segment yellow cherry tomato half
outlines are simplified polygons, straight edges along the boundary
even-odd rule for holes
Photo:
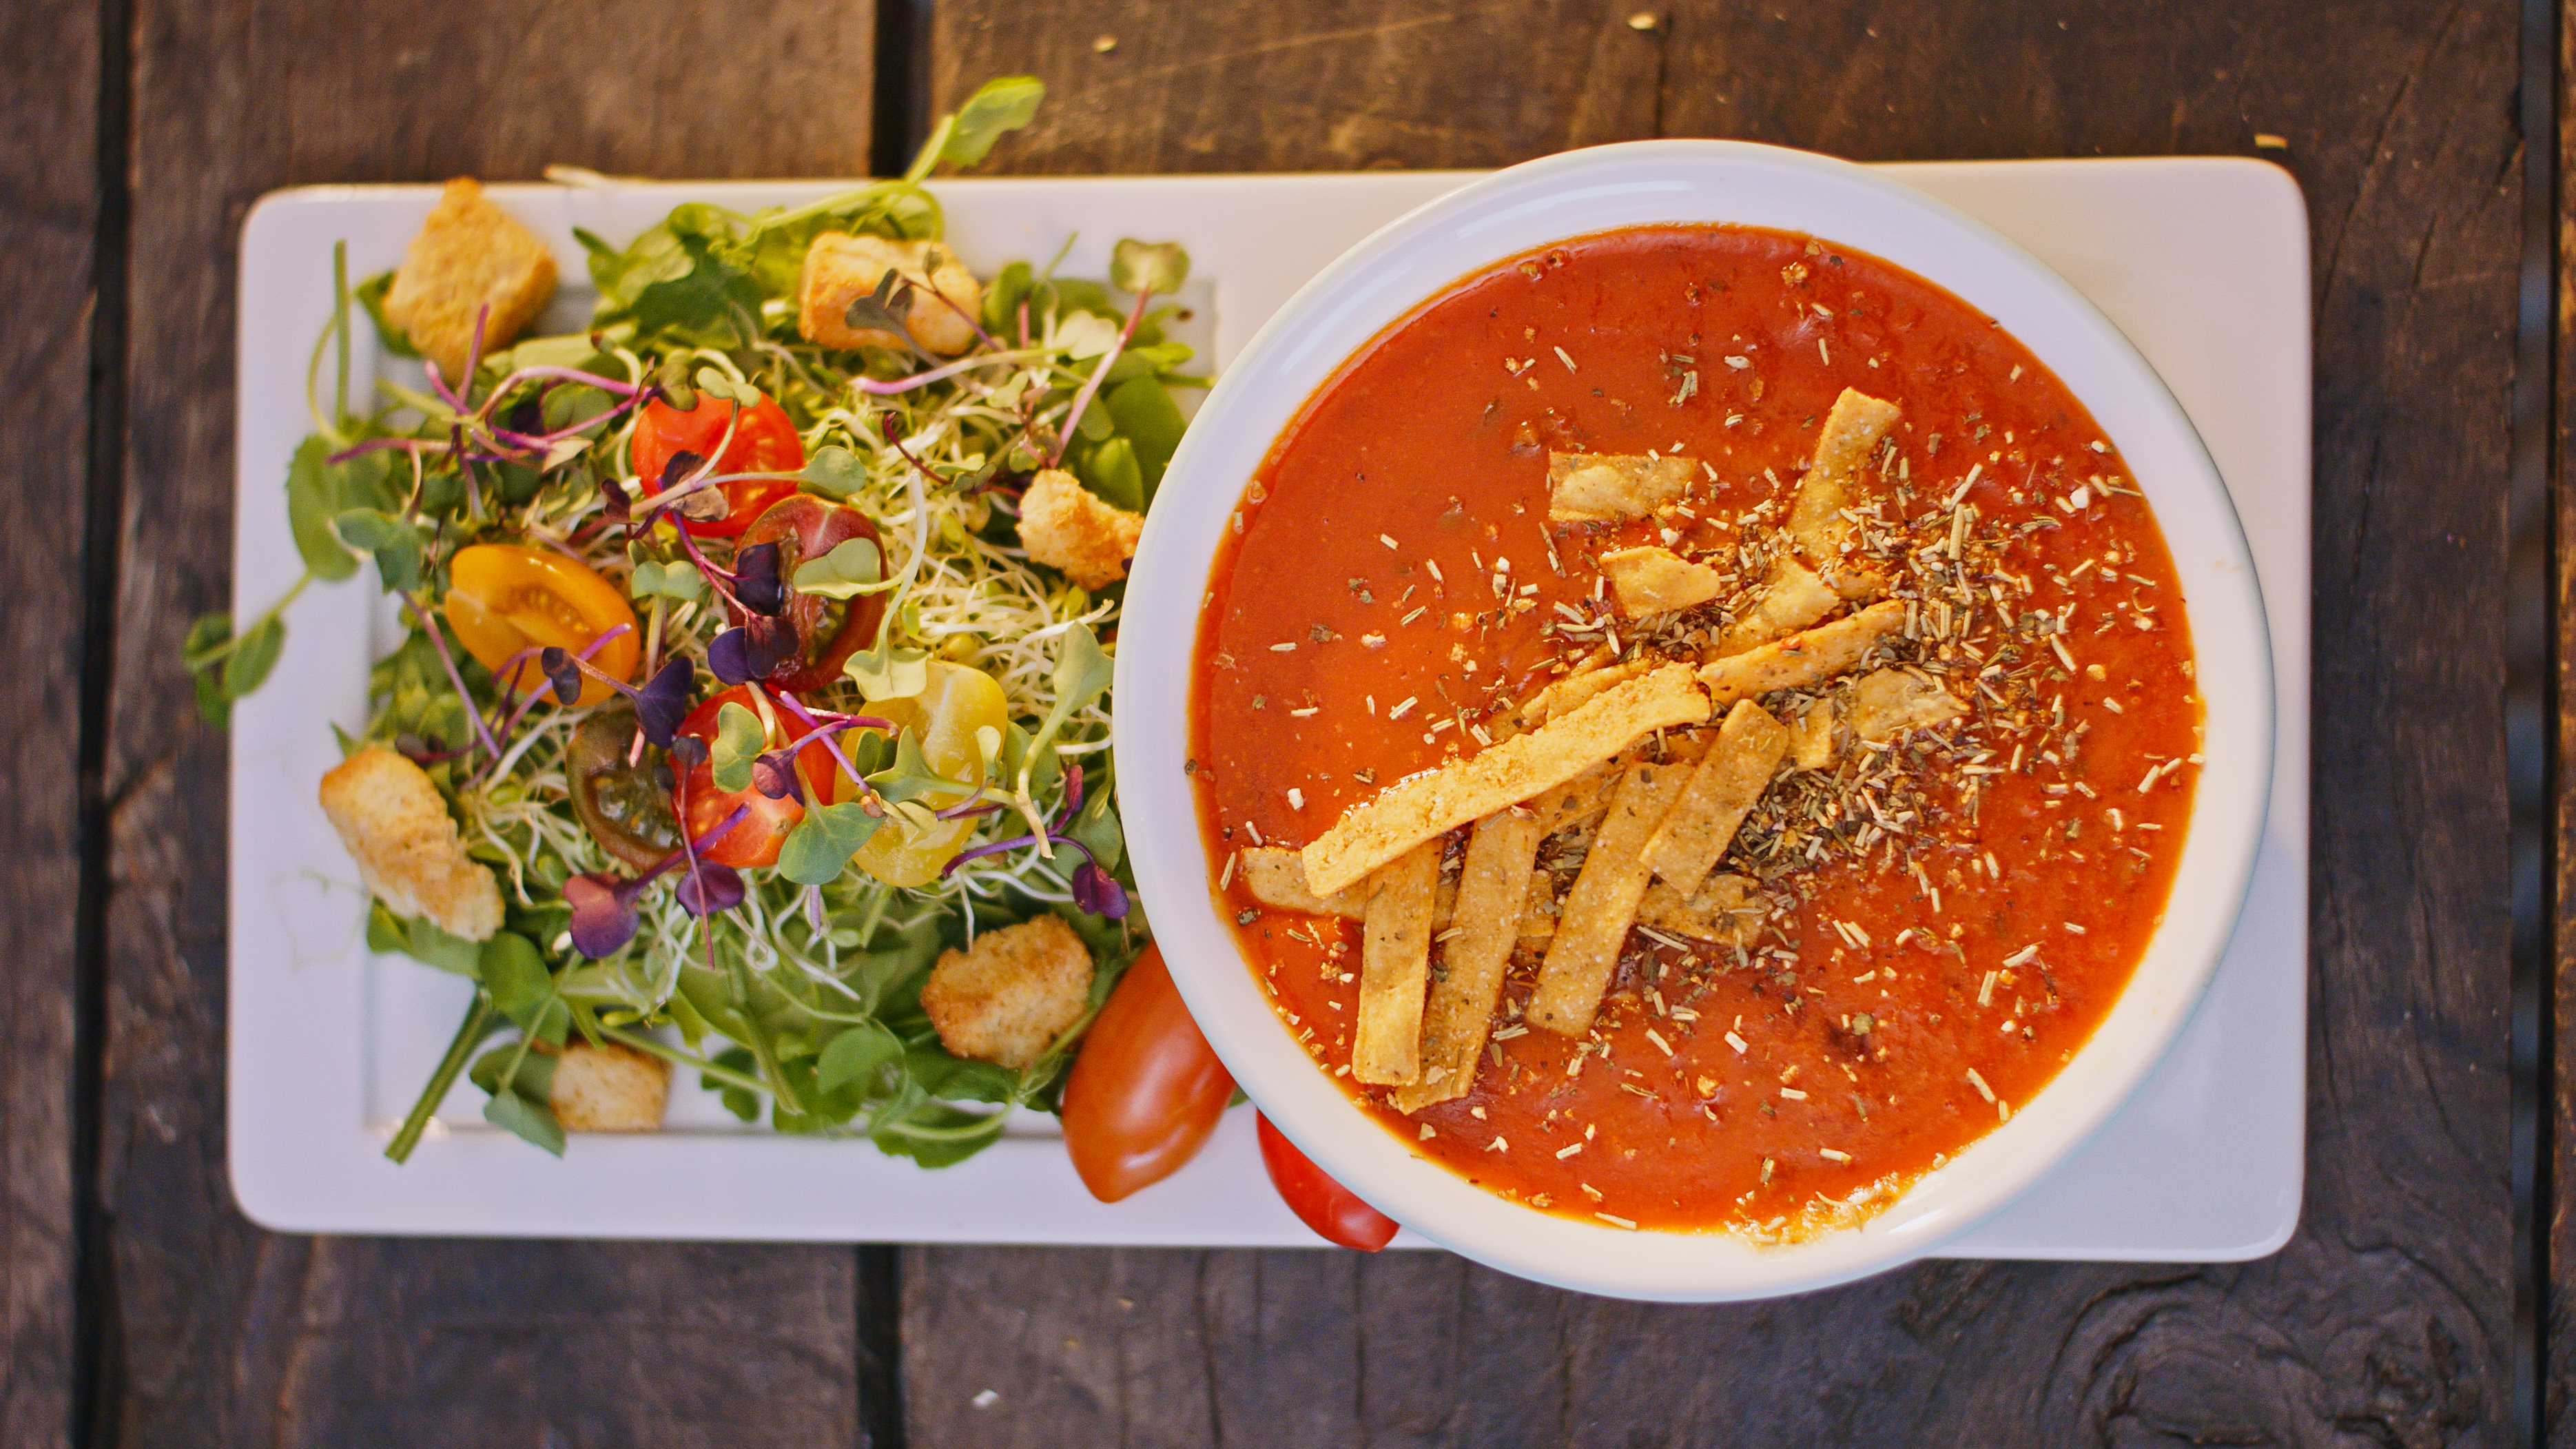
[[[979,784],[983,783],[983,754],[976,735],[980,729],[1004,730],[1008,722],[1008,701],[999,683],[978,668],[944,661],[931,661],[925,688],[917,695],[871,702],[860,711],[889,721],[919,738],[927,765],[944,778]],[[854,854],[854,863],[869,875],[898,887],[915,888],[935,880],[946,863],[963,849],[981,817],[965,817],[921,830],[897,819],[878,831]],[[962,792],[933,791],[919,801],[934,810],[966,798]],[[837,775],[836,801],[855,797],[856,791],[844,775]]]
[[[589,661],[604,674],[630,682],[641,653],[634,613],[620,590],[578,560],[553,551],[512,544],[478,544],[455,553],[443,613],[462,646],[489,670],[499,671],[523,648],[560,647],[577,654],[598,637],[623,625],[625,631],[601,646]],[[586,679],[577,703],[585,707],[605,702],[615,691],[597,679]],[[522,690],[544,689],[544,677],[533,659],[519,675]]]

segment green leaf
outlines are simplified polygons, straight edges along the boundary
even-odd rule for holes
[[[1002,1139],[999,1124],[988,1125],[991,1114],[976,1113],[934,1102],[926,1102],[908,1112],[876,1121],[870,1132],[871,1140],[887,1155],[912,1157],[924,1168],[941,1168],[965,1160]],[[915,1135],[907,1129],[916,1129],[923,1135]]]
[[[845,499],[859,491],[869,480],[869,470],[849,448],[830,443],[817,450],[802,471],[801,477],[817,490],[834,499]]]
[[[696,600],[703,595],[703,577],[693,564],[682,562],[666,564],[656,560],[646,559],[636,564],[630,580],[630,595],[638,599],[662,597],[684,602]]]
[[[1070,716],[1099,698],[1111,684],[1115,667],[1088,626],[1077,623],[1069,630],[1052,679],[1056,692],[1056,701],[1023,753],[1019,788],[1024,792],[1029,788],[1034,758],[1050,754],[1054,739]]]
[[[720,1100],[727,1110],[744,1122],[757,1121],[761,1104],[756,1093],[701,1072],[701,1088],[720,1091]],[[752,1053],[744,1047],[735,1045],[712,1059],[715,1064],[747,1075],[756,1073],[757,1065]]]
[[[1018,309],[1022,300],[1028,297],[1034,282],[1033,270],[1026,261],[1014,261],[1005,266],[987,287],[981,318],[985,331],[1015,345],[1018,333]],[[1033,314],[1030,333],[1034,336],[1042,319]]]
[[[756,331],[761,293],[749,275],[718,254],[734,243],[732,223],[723,211],[702,203],[684,203],[621,251],[586,233],[576,233],[590,252],[589,269],[601,296],[595,322],[633,321],[640,336],[711,345],[740,344],[754,339],[744,336],[746,326]]]
[[[964,794],[974,789],[971,785],[941,776],[927,762],[918,735],[907,727],[897,741],[894,763],[886,768],[868,776],[869,785],[888,802],[898,803],[917,799],[934,792]]]
[[[550,1103],[551,1085],[559,1060],[557,1056],[531,1049],[523,1050],[519,1042],[512,1041],[487,1051],[473,1063],[468,1072],[468,1079],[488,1094],[498,1094],[503,1091],[501,1072],[518,1062],[508,1088],[536,1103]]]
[[[406,332],[388,321],[383,310],[383,301],[394,280],[394,273],[390,270],[362,280],[354,289],[354,293],[369,316],[384,350],[397,357],[416,359],[422,355],[411,343]]]
[[[1129,293],[1168,293],[1176,291],[1186,280],[1190,266],[1188,254],[1178,242],[1147,243],[1131,238],[1123,238],[1114,245],[1110,273],[1112,284]]]
[[[565,1134],[550,1107],[522,1096],[513,1089],[494,1094],[486,1103],[482,1112],[486,1120],[559,1157],[563,1155],[566,1143]]]
[[[480,979],[481,944],[448,934],[425,919],[398,917],[380,901],[371,902],[366,939],[369,950],[384,954],[403,954],[432,967],[471,979]]]
[[[199,616],[192,624],[183,643],[183,660],[190,669],[200,669],[216,663],[231,640],[231,615],[224,610]]]
[[[1166,373],[1186,364],[1195,356],[1194,350],[1185,344],[1170,342],[1140,344],[1132,340],[1113,363],[1104,380],[1104,386],[1114,387],[1145,375]]]
[[[286,488],[290,528],[297,549],[307,569],[324,582],[343,580],[356,572],[358,560],[333,532],[330,521],[348,506],[324,477],[326,446],[320,436],[309,436],[297,447],[291,459]]]
[[[1135,464],[1140,476],[1142,501],[1133,508],[1141,513],[1150,504],[1185,430],[1186,421],[1162,383],[1155,376],[1140,375],[1109,389],[1102,398],[1122,437],[1133,444]]]
[[[822,885],[839,877],[852,856],[883,824],[882,817],[870,815],[861,803],[855,801],[810,808],[785,841],[778,862],[780,872],[799,885]]]
[[[1085,803],[1084,808],[1068,831],[1068,835],[1088,849],[1104,871],[1115,871],[1122,857],[1124,841],[1122,824],[1116,811],[1111,805],[1112,791],[1099,787]]]
[[[938,157],[963,168],[980,163],[1003,134],[1027,126],[1033,119],[1046,94],[1044,84],[1032,76],[998,78],[984,83],[955,114]]]
[[[762,751],[768,737],[760,719],[753,711],[739,704],[728,702],[720,709],[717,721],[717,735],[709,750],[713,781],[717,789],[731,794],[751,788],[751,763]]]
[[[569,1023],[569,1011],[554,992],[552,978],[534,944],[524,935],[504,930],[481,945],[477,959],[477,973],[494,998],[496,1008],[525,1031],[559,1044]]]
[[[225,691],[236,700],[255,691],[272,670],[281,653],[285,635],[283,621],[272,615],[260,620],[237,640],[233,653],[224,664]]]
[[[849,599],[882,581],[882,556],[876,542],[863,537],[844,540],[823,556],[800,563],[789,580],[797,592],[841,600]]]
[[[928,683],[927,650],[900,648],[893,644],[894,629],[884,629],[876,647],[851,654],[843,669],[868,701],[909,697],[924,692]]]
[[[373,555],[385,590],[407,594],[419,587],[422,573],[422,543],[417,527],[375,508],[352,508],[333,517],[332,530],[346,546]]]
[[[1111,504],[1132,513],[1141,513],[1146,505],[1143,481],[1134,444],[1125,437],[1113,437],[1088,452],[1082,466],[1082,479],[1091,492]],[[1103,417],[1105,410],[1094,409],[1085,418]]]
[[[903,1057],[903,1043],[880,1023],[860,1023],[834,1037],[821,1053],[816,1063],[817,1085],[824,1092],[834,1092],[851,1084],[864,1082],[879,1069]]]
[[[1013,721],[1005,726],[999,779],[1019,780],[1023,764],[1033,764],[1027,786],[1033,797],[1050,791],[1062,775],[1061,759],[1050,750],[1042,756],[1032,756],[1030,749],[1033,739],[1028,731]]]

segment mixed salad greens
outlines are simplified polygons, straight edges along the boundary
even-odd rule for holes
[[[254,620],[201,619],[187,643],[201,707],[217,723],[270,672],[284,644],[283,608],[312,583],[344,581],[370,560],[409,632],[371,675],[372,721],[343,751],[387,745],[424,768],[505,898],[505,928],[478,944],[373,904],[367,941],[473,981],[473,1005],[387,1154],[403,1160],[460,1074],[487,1092],[486,1118],[557,1154],[566,1138],[547,1100],[555,1047],[613,1042],[691,1071],[737,1115],[786,1131],[864,1134],[884,1151],[943,1166],[998,1140],[1009,1108],[1055,1109],[1079,1024],[1018,1071],[946,1051],[921,1006],[922,983],[941,950],[1044,911],[1062,915],[1093,953],[1092,1013],[1145,941],[1118,822],[1106,700],[1122,584],[1088,588],[1026,556],[1015,504],[1036,471],[1059,465],[1105,502],[1142,514],[1181,435],[1190,348],[1164,336],[1189,260],[1177,246],[1119,242],[1108,287],[1020,261],[987,280],[962,354],[940,358],[914,344],[906,321],[955,303],[890,271],[845,317],[888,345],[834,351],[799,332],[797,289],[808,248],[825,232],[938,244],[945,219],[924,179],[941,162],[970,166],[1035,112],[1042,88],[1022,78],[989,84],[940,125],[907,174],[798,207],[745,214],[689,203],[622,247],[582,234],[598,303],[585,331],[474,351],[465,375],[351,400],[350,328],[362,308],[390,352],[417,356],[383,311],[391,273],[352,284],[339,258],[332,320],[311,357],[314,432],[294,453],[285,492],[304,577]],[[486,626],[532,598],[576,627],[566,648]]]

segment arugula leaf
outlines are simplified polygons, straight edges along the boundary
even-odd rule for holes
[[[717,789],[730,793],[746,790],[751,786],[752,762],[766,744],[766,733],[758,716],[740,704],[728,702],[721,707],[717,719],[717,736],[711,745],[710,759],[713,781]]]
[[[1112,505],[1132,513],[1142,513],[1146,506],[1143,478],[1134,444],[1126,437],[1113,437],[1087,452],[1081,467],[1082,480],[1091,492]],[[1092,410],[1085,418],[1102,416],[1102,410]]]
[[[1161,382],[1152,375],[1140,375],[1108,389],[1102,399],[1122,438],[1131,443],[1140,481],[1141,502],[1132,507],[1141,513],[1150,505],[1185,429],[1187,422]]]
[[[854,801],[810,808],[783,845],[777,867],[788,879],[802,885],[821,885],[839,877],[852,856],[884,824],[881,817],[869,815],[862,804]]]
[[[877,544],[870,539],[853,537],[838,544],[825,555],[801,562],[790,579],[796,592],[844,601],[882,582],[882,557]]]
[[[477,961],[477,971],[501,1013],[535,1037],[560,1045],[569,1024],[569,1011],[554,989],[554,982],[533,942],[516,932],[502,931],[480,945]]]
[[[903,1056],[903,1044],[890,1030],[872,1021],[853,1026],[831,1039],[816,1060],[817,1086],[827,1094],[870,1077],[879,1069],[895,1062]]]

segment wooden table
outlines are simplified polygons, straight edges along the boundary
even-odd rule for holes
[[[2522,17],[2514,4],[1777,0],[1200,1],[980,0],[588,6],[23,0],[0,13],[5,411],[0,411],[0,624],[11,673],[0,912],[15,940],[0,996],[2,1434],[8,1444],[1511,1444],[2501,1444],[2514,1433],[2516,1344],[2542,1344],[2551,1436],[2560,1440],[2576,1327],[2553,1292],[2540,1334],[2515,1328],[2517,1295],[2576,1280],[2563,1129],[2527,1143],[2546,1252],[2516,1256],[2508,1048],[2507,533],[2525,175],[2517,117]],[[2278,161],[2304,186],[2314,226],[2316,705],[2308,1190],[2301,1232],[2273,1259],[2221,1267],[1935,1262],[1801,1299],[1723,1308],[1652,1308],[1551,1292],[1437,1255],[372,1241],[271,1236],[238,1215],[224,1175],[224,819],[223,739],[194,722],[178,652],[187,621],[228,594],[235,239],[256,196],[298,182],[532,177],[548,161],[666,177],[854,175],[990,75],[1043,76],[1043,119],[997,152],[996,170],[1079,173],[1491,166],[1583,144],[1657,135],[1750,137],[1871,159],[2237,153]],[[2524,443],[2559,458],[2575,390],[2524,418]]]

